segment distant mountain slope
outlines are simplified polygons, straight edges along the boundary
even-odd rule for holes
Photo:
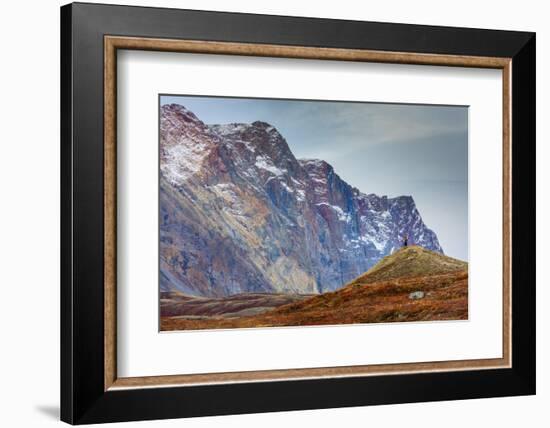
[[[206,125],[189,110],[177,103],[160,107],[160,291],[177,291],[196,296],[220,297],[243,293],[279,293],[302,294],[321,293],[339,288],[371,267],[382,258],[400,247],[404,236],[408,235],[410,242],[438,252],[443,251],[434,232],[426,227],[410,195],[393,198],[362,193],[341,179],[327,162],[316,159],[296,159],[282,135],[272,126],[264,122],[244,124]]]

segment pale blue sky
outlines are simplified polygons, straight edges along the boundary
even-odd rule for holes
[[[317,158],[327,161],[343,179],[363,192],[389,196],[412,195],[427,226],[435,231],[446,254],[468,261],[468,108],[463,106],[440,106],[370,103],[209,97],[189,96],[161,96],[161,104],[178,103],[193,111],[199,119],[208,124],[237,123],[249,123],[260,120],[274,125],[285,138],[296,158]]]

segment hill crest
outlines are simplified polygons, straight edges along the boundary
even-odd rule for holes
[[[352,281],[347,286],[358,285],[391,280],[403,277],[408,277],[434,275],[468,269],[468,263],[433,251],[428,250],[420,246],[408,246],[400,249],[382,259],[369,270]]]

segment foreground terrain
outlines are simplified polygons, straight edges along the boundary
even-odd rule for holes
[[[468,318],[468,267],[467,263],[418,247],[414,246],[403,248],[382,260],[370,270],[337,291],[314,295],[256,294],[231,296],[227,298],[211,298],[191,297],[173,293],[163,293],[161,304],[161,330],[176,330],[321,325],[390,322],[446,320],[464,320]]]
[[[178,292],[161,292],[161,317],[177,317],[183,315],[183,317],[191,319],[207,319],[211,317],[218,317],[233,318],[253,315],[267,311],[271,309],[291,303],[301,301],[313,296],[311,295],[281,294],[255,293],[234,295],[226,298],[190,297]]]

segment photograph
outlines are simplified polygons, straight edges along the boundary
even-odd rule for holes
[[[314,100],[272,99],[159,94],[159,285],[160,331],[166,331],[461,320],[468,320],[468,106],[457,106]]]
[[[427,428],[451,415],[457,427],[473,426],[489,414],[492,423],[507,428],[544,418],[549,396],[537,388],[550,371],[539,370],[540,330],[539,292],[547,290],[538,279],[536,246],[545,244],[544,218],[537,203],[537,112],[539,96],[537,50],[550,34],[541,7],[482,7],[438,8],[436,2],[410,5],[317,2],[314,16],[302,3],[167,2],[96,3],[92,2],[20,7],[21,18],[6,20],[8,51],[18,52],[7,71],[7,121],[6,190],[21,197],[6,204],[8,249],[5,324],[15,352],[7,352],[7,388],[23,399],[9,404],[6,427],[112,423],[181,425],[180,417],[192,425],[274,426],[362,426],[365,422]],[[38,348],[41,356],[30,366],[22,356],[35,355]],[[34,379],[30,391],[21,375]]]

